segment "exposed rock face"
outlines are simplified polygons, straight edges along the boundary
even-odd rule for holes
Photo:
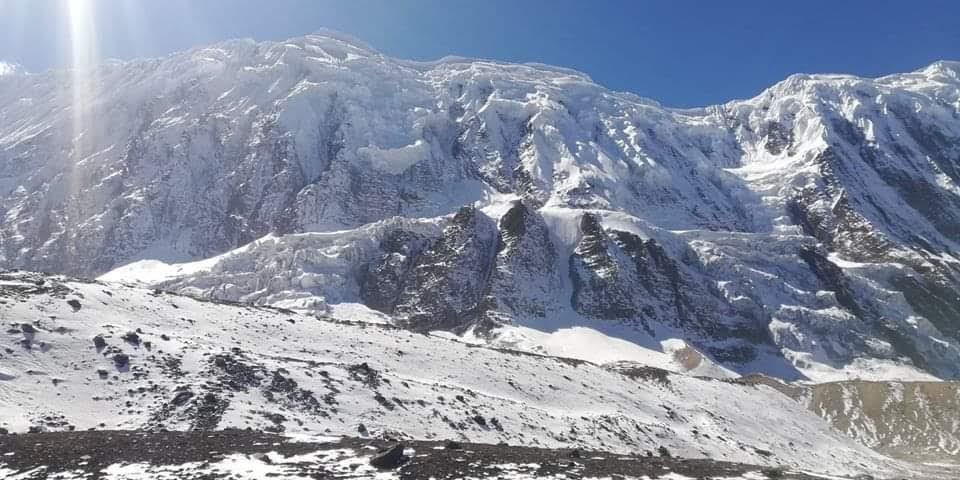
[[[473,207],[464,207],[454,217],[449,226],[445,228],[441,238],[414,261],[411,275],[402,292],[395,310],[401,324],[416,330],[458,330],[473,324],[487,308],[486,299],[490,276],[493,269],[499,237],[496,224],[488,217]]]
[[[380,249],[384,252],[363,267],[359,278],[360,288],[360,296],[364,304],[371,308],[390,314],[394,313],[396,307],[403,293],[405,284],[410,275],[414,260],[429,246],[429,241],[407,231],[397,230],[389,234],[380,244]]]
[[[563,291],[563,280],[559,268],[560,255],[544,219],[533,207],[522,201],[513,203],[499,221],[500,240],[494,270],[491,275],[489,299],[491,303],[488,315],[490,319],[543,319],[555,314],[561,309],[559,292]]]
[[[840,335],[839,339],[822,345],[833,358],[845,358],[850,361],[849,351],[869,351],[871,355],[878,357],[893,356],[899,353],[908,357],[918,366],[925,367],[926,360],[918,352],[918,347],[910,340],[908,335],[897,331],[897,326],[886,322],[878,312],[870,299],[861,297],[857,292],[852,282],[841,269],[826,258],[823,253],[811,248],[802,248],[799,255],[807,264],[819,280],[821,288],[833,294],[838,305],[848,312],[852,321],[847,323],[847,329],[836,333]],[[884,339],[884,343],[879,345],[870,340],[875,339]]]
[[[595,214],[585,214],[579,222],[583,237],[570,259],[571,275],[574,287],[571,303],[574,309],[585,316],[603,319],[616,319],[639,322],[638,326],[655,336],[654,326],[686,332],[693,339],[725,339],[729,341],[721,348],[706,348],[722,361],[745,362],[755,358],[754,346],[770,342],[764,327],[769,320],[756,312],[741,311],[726,301],[721,292],[704,281],[694,252],[687,251],[681,261],[676,260],[654,239],[645,240],[632,233],[616,230],[604,230]]]
[[[403,231],[395,231],[380,243],[382,253],[360,268],[360,298],[366,306],[390,314],[395,314],[407,326],[414,329],[460,329],[489,321],[494,323],[509,322],[516,318],[545,318],[548,313],[557,311],[557,292],[563,288],[560,275],[556,268],[559,256],[542,216],[521,201],[516,201],[501,219],[498,226],[486,215],[474,208],[464,206],[451,220],[439,238],[426,238]]]
[[[634,308],[633,297],[628,289],[637,284],[630,271],[625,271],[615,255],[622,252],[612,249],[611,243],[596,216],[591,214],[584,214],[580,221],[580,229],[582,237],[570,259],[570,274],[574,289],[571,304],[576,311],[588,317],[615,319],[630,319],[640,315],[640,309]]]
[[[69,72],[0,75],[0,266],[94,276],[141,258],[181,262],[226,254],[207,264],[182,268],[156,282],[160,288],[216,299],[323,312],[341,303],[362,303],[414,329],[461,329],[510,321],[555,327],[592,323],[653,343],[676,336],[740,370],[769,370],[770,358],[786,361],[778,374],[800,377],[811,371],[857,376],[859,364],[960,377],[960,79],[960,64],[942,61],[919,71],[876,79],[796,75],[749,100],[696,110],[675,111],[636,96],[608,91],[582,74],[558,68],[462,60],[421,63],[392,59],[342,36],[327,33],[277,43],[229,42],[160,59],[107,64],[90,73],[88,101],[75,104]]]

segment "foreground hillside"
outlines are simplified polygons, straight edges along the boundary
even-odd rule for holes
[[[822,477],[782,468],[761,467],[706,459],[686,460],[663,456],[629,455],[571,449],[552,449],[453,442],[406,441],[401,443],[364,439],[291,439],[276,435],[237,430],[219,432],[131,432],[115,431],[36,434],[0,437],[0,473],[13,480],[61,479],[175,478],[179,480],[229,477],[235,479],[366,478],[415,480],[477,478],[503,479],[628,478],[690,480],[707,476],[735,480],[791,479],[796,480],[826,480]]]
[[[680,458],[698,458],[836,474],[875,473],[912,475],[917,467],[886,458],[835,430],[825,421],[774,388],[677,375],[636,365],[601,366],[587,362],[479,347],[383,325],[337,321],[268,308],[212,303],[157,291],[25,273],[7,273],[0,276],[0,314],[6,325],[0,360],[0,427],[12,432],[123,429],[213,430],[236,427],[288,434],[497,443],[546,448],[576,448],[625,454],[658,454],[662,449]]]
[[[939,62],[914,72],[873,79],[836,75],[794,75],[751,99],[695,110],[674,110],[630,94],[610,91],[580,73],[555,67],[452,58],[418,63],[387,57],[358,41],[328,32],[279,42],[230,41],[158,58],[110,63],[84,71],[10,72],[0,78],[0,266],[93,277],[126,267],[121,278],[152,265],[212,260],[172,278],[162,288],[215,298],[323,312],[342,303],[362,303],[417,331],[485,329],[510,323],[547,329],[587,325],[648,347],[678,340],[739,374],[761,372],[790,380],[960,378],[960,244],[960,63]]]
[[[43,478],[73,479],[174,478],[178,480],[216,478],[248,479],[361,478],[420,480],[436,479],[489,478],[505,479],[628,478],[683,480],[720,476],[728,480],[762,480],[767,479],[826,480],[821,477],[780,468],[762,467],[706,459],[686,460],[663,456],[630,455],[572,449],[549,449],[500,445],[468,444],[457,442],[406,441],[401,443],[364,439],[292,439],[275,435],[236,430],[219,432],[136,432],[114,431],[35,434],[0,437],[0,474],[12,480],[31,480]]]

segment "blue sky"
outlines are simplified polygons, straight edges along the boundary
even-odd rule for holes
[[[671,106],[697,106],[752,96],[791,73],[838,72],[870,76],[915,69],[939,59],[960,59],[960,2],[953,0],[873,1],[833,0],[772,1],[666,0],[661,1],[567,0],[94,0],[0,0],[0,59],[20,63],[33,72],[70,63],[69,24],[66,13],[66,1],[92,2],[100,56],[118,58],[159,55],[226,38],[248,37],[263,40],[280,40],[326,27],[352,34],[391,56],[430,60],[449,54],[513,61],[534,61],[576,68],[591,75],[596,81],[614,89],[631,91]]]

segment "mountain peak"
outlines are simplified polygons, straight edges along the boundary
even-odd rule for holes
[[[326,28],[320,28],[312,33],[300,38],[314,42],[324,43],[332,41],[358,49],[368,51],[372,53],[379,53],[379,51],[371,45],[364,41],[349,34],[335,30]]]
[[[920,70],[920,72],[930,75],[946,75],[956,80],[960,79],[960,61],[939,60]]]

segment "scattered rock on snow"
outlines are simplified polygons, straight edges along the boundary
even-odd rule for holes
[[[459,450],[463,448],[462,444],[461,444],[455,441],[449,440],[444,443],[444,448],[448,450]]]
[[[375,456],[370,461],[371,465],[379,469],[394,469],[403,465],[408,459],[403,453],[405,448],[403,444],[397,444],[387,450],[382,452]]]
[[[113,359],[114,363],[118,369],[122,369],[129,366],[129,357],[127,354],[119,353],[114,355]]]
[[[130,331],[132,332],[128,332],[122,337],[124,341],[132,345],[136,346],[140,345],[140,339],[139,335],[135,332]]]

